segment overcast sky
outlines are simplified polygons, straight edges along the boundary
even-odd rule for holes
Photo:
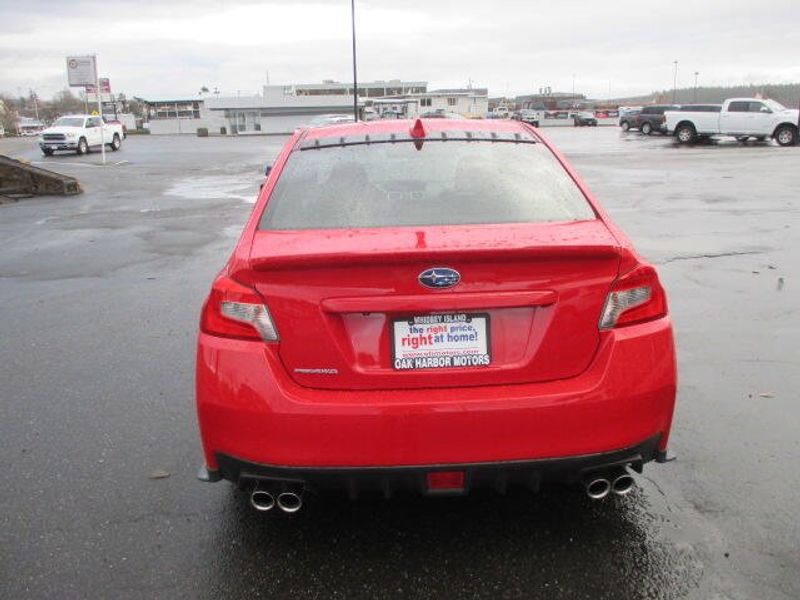
[[[614,0],[609,2],[518,0],[356,0],[360,80],[403,78],[428,81],[431,88],[463,86],[471,79],[475,85],[488,86],[492,96],[528,93],[548,85],[555,91],[571,91],[574,73],[577,91],[602,99],[672,88],[674,60],[679,61],[678,86],[692,86],[696,70],[701,84],[780,83],[800,81],[800,0],[676,0],[657,2]],[[117,3],[113,0],[0,0],[0,91],[15,94],[32,88],[45,98],[66,86],[65,55],[97,53],[101,74],[110,77],[113,92],[141,96],[193,96],[205,85],[227,94],[259,92],[268,75],[272,84],[317,82],[327,78],[346,81],[351,77],[350,0],[173,0]]]

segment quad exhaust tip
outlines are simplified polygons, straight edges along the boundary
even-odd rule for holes
[[[624,496],[630,493],[633,489],[635,485],[635,481],[632,475],[628,471],[623,468],[615,468],[610,470],[604,471],[589,475],[584,481],[585,489],[588,497],[595,500],[600,500],[612,494],[619,496]]]
[[[590,478],[586,483],[586,492],[589,498],[596,500],[599,500],[605,498],[611,490],[611,482],[606,478],[601,476]]]
[[[283,492],[277,496],[277,504],[280,509],[286,513],[294,513],[300,510],[303,503],[301,495],[293,492]]]
[[[276,504],[276,501],[273,495],[268,491],[256,489],[251,493],[250,500],[251,505],[258,511],[265,512],[273,509]]]
[[[632,491],[635,483],[633,477],[628,473],[626,472],[619,475],[614,479],[611,487],[614,494],[621,496],[627,495]]]

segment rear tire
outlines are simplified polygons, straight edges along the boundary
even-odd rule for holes
[[[738,142],[742,143],[746,142],[749,138],[749,136],[737,136],[736,139]]]
[[[630,124],[628,121],[624,121],[621,123],[621,127],[624,132],[626,132],[630,130]]]
[[[79,140],[76,152],[79,155],[83,155],[88,154],[89,150],[88,144],[85,138],[81,137]]]
[[[52,156],[54,152],[52,149],[44,148],[42,150],[44,156]]]
[[[773,136],[777,143],[781,146],[794,146],[797,142],[798,133],[796,128],[790,125],[782,125],[777,128]]]
[[[693,125],[684,123],[678,126],[675,132],[675,137],[680,144],[692,144],[696,142],[697,138],[697,133]]]
[[[641,127],[640,130],[642,134],[650,136],[653,130],[653,129],[652,125],[648,122],[644,122]]]

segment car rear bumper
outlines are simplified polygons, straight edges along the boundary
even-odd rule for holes
[[[241,460],[224,454],[217,454],[218,471],[200,477],[206,481],[226,479],[244,486],[257,484],[264,489],[272,487],[293,488],[311,491],[345,491],[354,499],[362,492],[380,492],[388,498],[398,491],[408,491],[427,495],[464,494],[475,488],[491,488],[502,493],[510,487],[526,487],[535,491],[544,483],[578,483],[589,473],[620,467],[630,466],[641,473],[644,463],[660,458],[658,448],[660,435],[630,447],[610,452],[562,458],[497,462],[418,466],[333,468],[317,467],[290,467],[259,464]],[[430,473],[463,473],[463,484],[447,489],[431,489],[427,479]]]
[[[273,345],[200,335],[197,363],[197,407],[206,463],[211,472],[222,469],[228,456],[245,465],[279,465],[283,468],[338,468],[405,467],[564,459],[613,452],[638,446],[645,440],[658,439],[656,451],[666,450],[674,406],[676,383],[673,337],[668,317],[656,321],[604,332],[592,364],[580,376],[565,380],[528,384],[379,391],[345,391],[312,389],[297,385],[287,374]],[[225,477],[242,471],[227,465],[222,472]]]

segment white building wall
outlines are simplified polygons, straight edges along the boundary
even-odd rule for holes
[[[422,113],[440,111],[457,113],[470,118],[481,118],[485,117],[488,111],[488,97],[481,96],[456,95],[452,96],[429,95],[420,97],[418,103],[409,105],[409,116],[416,116]],[[422,101],[429,101],[430,105],[422,105]]]
[[[220,127],[228,126],[224,119],[218,119],[212,116],[210,117],[195,119],[154,119],[149,121],[149,129],[152,135],[165,135],[184,134],[197,135],[197,128],[207,128],[211,134],[220,134]]]

